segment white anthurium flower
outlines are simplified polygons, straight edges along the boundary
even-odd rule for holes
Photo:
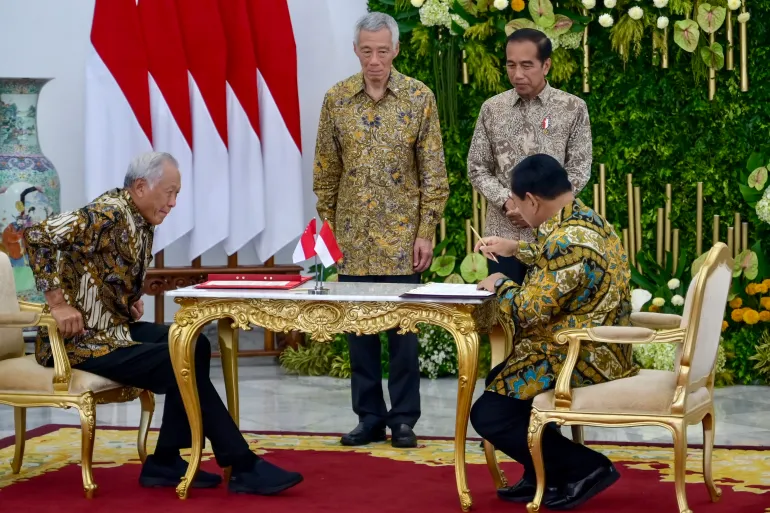
[[[635,20],[639,20],[644,16],[644,12],[642,8],[638,6],[633,6],[628,10],[628,14],[631,19]]]
[[[685,300],[682,296],[677,294],[678,295],[673,296],[671,300],[672,305],[677,306],[683,306],[685,302]]]
[[[598,21],[601,26],[605,28],[609,28],[610,27],[614,24],[614,20],[610,14],[605,13],[599,16]]]
[[[681,285],[681,283],[679,279],[674,278],[670,280],[669,280],[667,284],[668,288],[672,290],[673,290],[677,288]]]
[[[659,16],[657,20],[657,28],[662,30],[666,28],[669,24],[669,19],[665,16]]]
[[[652,298],[652,294],[648,291],[644,289],[635,289],[631,291],[631,298],[632,312],[636,313],[641,311],[644,305]]]

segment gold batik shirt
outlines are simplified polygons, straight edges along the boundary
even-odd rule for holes
[[[516,257],[531,267],[521,287],[509,279],[496,290],[501,309],[511,316],[515,325],[514,350],[490,385],[487,390],[525,400],[554,387],[559,373],[566,358],[567,346],[556,345],[554,339],[557,332],[568,329],[630,324],[630,273],[627,258],[620,240],[611,225],[594,211],[577,199],[537,229],[537,243],[522,243]],[[584,343],[571,380],[572,387],[580,387],[635,375],[638,371],[632,360],[632,344]]]
[[[125,189],[113,189],[79,210],[50,217],[44,221],[25,230],[25,243],[38,290],[44,292],[61,288],[67,303],[77,309],[83,316],[84,332],[64,340],[70,362],[75,365],[90,358],[104,355],[117,348],[137,344],[131,339],[128,323],[132,320],[130,307],[141,298],[145,273],[152,260],[153,228],[142,216]],[[36,344],[36,359],[45,366],[52,356],[47,330],[43,328],[39,332]]]
[[[592,160],[592,143],[589,116],[585,102],[580,98],[545,84],[543,91],[531,100],[522,99],[513,88],[489,99],[481,107],[468,155],[468,176],[474,188],[487,199],[487,213],[483,236],[498,236],[515,240],[534,241],[533,230],[515,226],[504,214],[503,205],[510,196],[511,170],[528,156],[541,153],[552,156],[564,166],[577,196],[590,179]]]
[[[326,219],[333,225],[338,243],[344,256],[337,270],[344,275],[413,275],[413,250],[416,237],[432,240],[443,213],[449,192],[438,114],[434,94],[422,82],[404,75],[392,69],[384,96],[376,102],[364,91],[363,75],[359,73],[336,84],[325,95],[320,116],[314,166],[314,191],[318,197],[317,210],[321,219]]]

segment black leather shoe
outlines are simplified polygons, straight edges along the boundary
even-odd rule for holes
[[[149,455],[142,467],[139,479],[139,482],[142,487],[152,488],[157,487],[176,487],[180,482],[186,472],[189,464],[180,456],[171,464],[160,464],[153,455]],[[198,470],[191,485],[192,488],[212,488],[217,486],[223,481],[220,475]]]
[[[263,459],[258,459],[250,470],[246,471],[233,471],[228,484],[229,492],[262,495],[273,495],[281,492],[298,484],[303,481],[303,476],[296,472],[287,471]]]
[[[411,427],[405,424],[399,424],[391,429],[391,443],[393,447],[400,448],[412,448],[417,447],[417,438]]]
[[[385,427],[375,427],[369,426],[361,422],[349,433],[341,437],[341,444],[347,446],[355,446],[366,445],[375,442],[381,442],[386,440]]]
[[[510,502],[523,503],[531,502],[534,498],[536,490],[536,485],[522,478],[518,483],[510,487],[498,489],[497,494],[500,499]],[[555,497],[557,492],[556,487],[546,487],[543,499],[543,505],[548,506]]]
[[[611,464],[608,466],[603,466],[593,472],[583,479],[575,482],[568,483],[559,490],[559,496],[547,504],[548,509],[555,510],[569,510],[579,506],[608,488],[618,480],[620,476],[615,467]]]

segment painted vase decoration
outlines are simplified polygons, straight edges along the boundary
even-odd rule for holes
[[[41,303],[45,301],[43,294],[37,291],[22,237],[23,229],[60,212],[60,183],[58,174],[53,165],[42,153],[37,135],[37,106],[40,91],[50,78],[0,78],[0,251],[7,253],[12,263],[17,292],[19,300]]]

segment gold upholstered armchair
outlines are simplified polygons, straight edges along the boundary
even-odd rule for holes
[[[147,436],[154,410],[154,395],[149,391],[126,387],[105,378],[86,372],[71,368],[64,345],[53,318],[49,314],[43,313],[43,304],[19,302],[16,296],[16,288],[10,260],[5,253],[0,253],[0,404],[13,405],[15,420],[15,451],[11,469],[16,475],[21,469],[26,437],[26,408],[35,407],[78,408],[80,415],[82,435],[81,462],[84,492],[87,498],[92,498],[97,486],[94,481],[92,471],[92,460],[96,419],[96,404],[132,401],[139,397],[142,409],[138,439],[138,450],[141,461],[145,462]],[[22,329],[28,327],[48,327],[54,362],[54,368],[44,367],[37,363],[34,355],[25,356]]]
[[[637,327],[603,327],[565,330],[557,334],[556,343],[568,345],[567,358],[554,390],[538,395],[534,400],[529,429],[528,440],[536,471],[537,489],[534,500],[526,506],[529,513],[539,511],[544,492],[545,476],[541,446],[543,431],[547,424],[616,427],[649,425],[667,428],[673,434],[675,490],[680,513],[692,513],[688,506],[685,487],[685,477],[687,450],[687,426],[702,423],[704,436],[703,477],[712,501],[716,502],[721,494],[712,477],[712,457],[715,424],[713,398],[715,370],[722,323],[732,279],[733,262],[728,246],[718,242],[709,252],[704,263],[691,282],[679,326],[660,329]],[[621,344],[674,343],[678,345],[673,371],[641,370],[639,375],[572,390],[569,380],[583,343],[604,342]],[[673,321],[676,317],[649,316],[648,322],[658,328],[660,322]]]

